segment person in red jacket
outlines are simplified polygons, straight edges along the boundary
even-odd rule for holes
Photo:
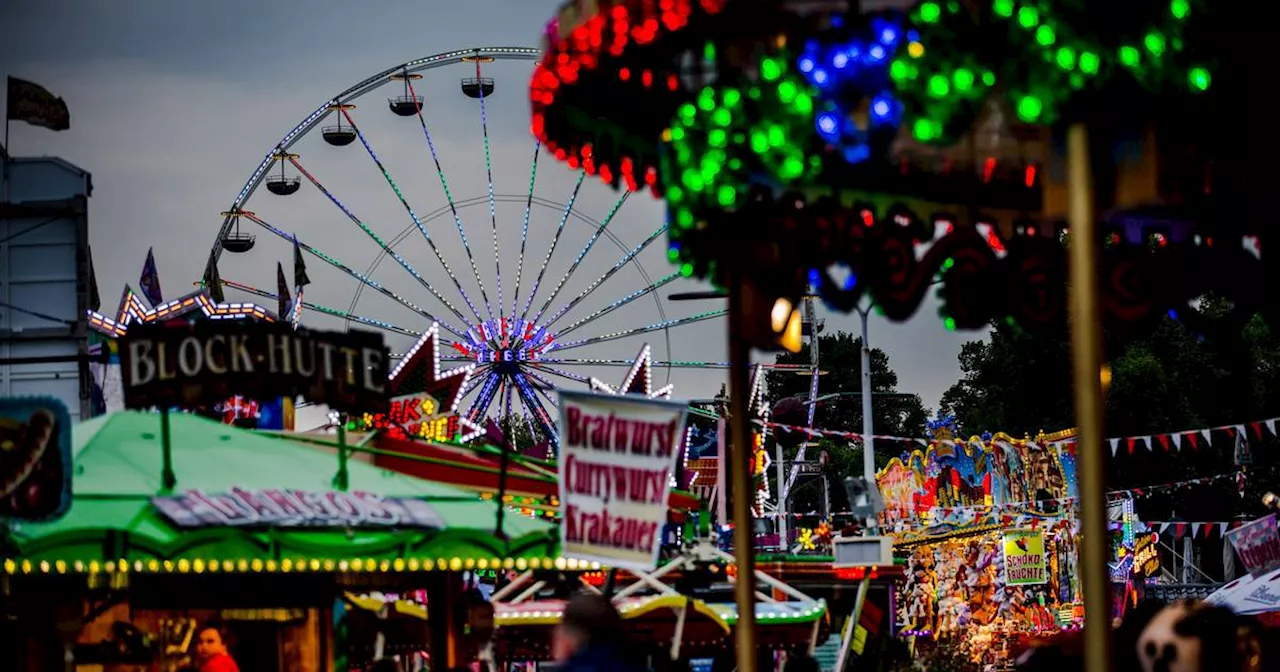
[[[199,672],[239,672],[238,665],[228,652],[223,632],[219,626],[212,624],[207,624],[198,631],[196,654],[200,665]]]

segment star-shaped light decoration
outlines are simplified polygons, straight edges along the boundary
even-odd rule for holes
[[[420,406],[423,411],[430,414],[422,419],[425,424],[435,418],[457,415],[459,424],[459,441],[468,441],[484,433],[483,428],[459,413],[458,408],[476,364],[469,364],[442,373],[440,364],[439,327],[434,322],[391,372],[388,384],[388,390],[393,402],[410,400],[422,394],[435,401],[429,404],[424,401]]]
[[[673,385],[669,384],[657,390],[652,389],[652,370],[651,349],[649,345],[645,344],[631,366],[621,386],[616,388],[593,377],[589,381],[592,391],[601,392],[613,395],[639,395],[649,399],[669,399],[674,389]]]

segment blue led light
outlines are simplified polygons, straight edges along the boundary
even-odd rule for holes
[[[806,73],[812,72],[815,66],[814,60],[808,57],[804,57],[799,60],[798,66],[801,72]]]
[[[838,136],[840,128],[839,120],[836,115],[830,112],[826,112],[818,116],[816,124],[819,133],[829,140],[835,139]]]

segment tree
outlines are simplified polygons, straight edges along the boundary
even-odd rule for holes
[[[815,415],[815,427],[862,433],[861,378],[861,339],[847,332],[819,336],[820,368],[826,373],[819,378],[818,396],[827,398],[819,402]],[[891,366],[887,354],[877,348],[871,348],[871,369],[873,424],[875,433],[899,436],[921,436],[929,414],[918,395],[898,391],[898,378]],[[810,377],[785,370],[767,373],[768,396],[775,401],[789,397],[799,397],[808,402]],[[798,353],[781,353],[775,360],[777,364],[808,365],[810,361],[809,351],[805,350]]]
[[[525,416],[517,414],[509,414],[499,418],[498,425],[506,437],[510,445],[518,452],[522,452],[531,447],[547,440],[544,432],[537,423],[532,423]]]
[[[826,373],[820,377],[814,424],[817,428],[858,433],[862,433],[861,369],[862,340],[845,331],[819,337],[820,369]],[[873,426],[876,434],[913,437],[922,436],[929,414],[918,395],[903,393],[898,389],[898,377],[891,367],[887,353],[873,347],[871,356]],[[848,507],[842,481],[847,476],[861,476],[863,472],[861,443],[823,437],[807,450],[805,459],[814,460],[825,450],[831,461],[829,471],[832,510],[842,510]],[[784,370],[774,370],[767,374],[768,397],[774,401],[797,396],[808,403],[811,377]],[[811,477],[797,483],[790,505],[792,511],[807,512],[820,510],[821,478]],[[775,360],[777,364],[808,365],[811,360],[808,350],[797,353],[781,353]],[[879,445],[875,455],[877,468],[881,468],[901,452],[903,446],[895,445],[888,448]],[[799,447],[793,441],[784,444],[784,458],[789,461],[795,459]],[[799,418],[776,418],[785,424],[805,425],[807,419],[803,412]],[[776,469],[770,469],[771,491],[777,496]]]

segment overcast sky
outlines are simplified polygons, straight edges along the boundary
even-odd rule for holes
[[[325,101],[371,75],[406,61],[456,49],[485,46],[537,46],[539,31],[558,3],[554,0],[376,0],[360,3],[309,0],[185,2],[166,0],[10,0],[0,4],[0,73],[37,81],[68,101],[72,130],[57,134],[14,123],[9,150],[16,155],[59,155],[92,173],[95,186],[88,220],[103,307],[113,309],[125,283],[136,284],[148,246],[154,246],[166,299],[188,292],[199,277],[226,210],[258,164],[288,131]],[[426,121],[450,191],[458,204],[460,220],[495,314],[500,264],[506,314],[510,314],[534,147],[528,132],[528,60],[485,64],[498,89],[486,105],[499,243],[495,261],[479,103],[461,94],[458,78],[475,75],[474,65],[458,65],[427,71],[414,87],[426,100]],[[466,324],[427,290],[432,287],[470,320],[471,311],[361,142],[335,149],[312,133],[294,148],[302,163],[341,203],[387,242],[405,234],[394,249],[426,282],[387,258],[368,275],[424,311],[465,329]],[[390,84],[360,99],[352,115],[479,312],[487,312],[419,123],[390,114],[385,99],[401,92]],[[920,394],[931,409],[959,374],[956,355],[962,343],[979,335],[944,331],[931,298],[913,322],[900,326],[872,317],[870,342],[888,352],[904,390]],[[244,207],[363,274],[377,258],[380,247],[319,191],[306,182],[298,195],[280,198],[260,189]],[[628,199],[603,235],[548,307],[552,315],[662,224],[663,208],[646,194]],[[670,329],[670,343],[660,332],[562,352],[562,357],[631,358],[647,340],[657,360],[725,360],[723,319]],[[315,257],[308,257],[310,301],[419,331],[429,324],[420,314],[370,290],[355,298],[361,283]],[[519,298],[523,306],[562,216],[558,206],[569,201],[577,175],[543,156],[536,173],[535,194],[549,203],[532,209]],[[644,271],[631,265],[604,283],[552,328],[564,327],[672,272],[662,238],[638,257]],[[676,303],[643,298],[586,325],[561,341],[599,336],[722,307],[714,302]],[[248,255],[223,255],[222,277],[274,292],[276,261],[290,262],[290,245],[277,236],[245,222],[260,242]],[[532,309],[545,302],[595,230],[589,221],[570,217]],[[725,378],[723,371],[671,371],[677,398],[712,396]],[[620,195],[589,179],[578,194],[575,210],[587,219],[604,220]],[[828,329],[858,330],[858,316],[823,312]],[[618,383],[626,369],[579,369],[575,371]],[[306,322],[325,329],[342,326],[334,319],[308,312]],[[699,288],[683,279],[665,286],[656,296]],[[392,350],[405,349],[413,339],[388,334]],[[555,378],[569,388],[585,385]]]

